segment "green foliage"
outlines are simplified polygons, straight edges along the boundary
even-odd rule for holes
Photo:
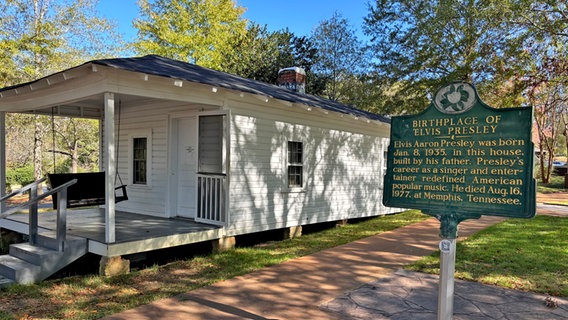
[[[51,116],[47,116],[20,114],[7,114],[7,156],[9,168],[17,168],[31,165],[34,158],[33,147],[36,128],[40,127],[42,141],[40,157],[41,162],[41,177],[47,172],[89,172],[98,170],[99,152],[99,120],[74,118],[54,117],[52,122]]]
[[[399,112],[415,113],[423,109],[428,105],[429,97],[444,84],[455,81],[464,81],[474,83],[480,88],[499,88],[491,91],[479,90],[485,101],[496,101],[489,96],[497,93],[500,101],[515,101],[504,97],[508,95],[515,96],[519,94],[516,83],[511,79],[524,52],[520,44],[519,25],[508,23],[514,15],[506,4],[499,0],[483,1],[464,1],[456,0],[440,2],[430,2],[406,0],[376,0],[370,7],[370,13],[365,19],[365,33],[371,37],[371,45],[376,65],[376,74],[383,88],[388,90],[383,94],[390,104],[401,106]]]
[[[7,184],[11,186],[14,185],[19,185],[23,186],[35,181],[34,176],[34,169],[32,165],[26,165],[28,166],[13,168],[6,168],[6,178]]]
[[[62,164],[68,167],[70,171],[56,171],[59,172],[79,172],[82,167],[91,172],[98,162],[99,154],[99,121],[91,119],[68,118],[56,117],[54,120],[55,146],[52,145],[50,155],[54,158],[52,153],[55,149],[56,157],[56,163],[60,165]]]
[[[352,28],[347,20],[340,14],[336,12],[330,19],[321,22],[316,26],[311,35],[310,39],[317,51],[313,67],[313,71],[321,77],[328,80],[323,95],[332,100],[338,101],[349,104],[354,97],[353,90],[358,84],[358,76],[364,73],[369,63],[366,58],[366,53],[363,44],[356,37],[354,28]]]
[[[268,32],[267,27],[252,23],[247,28],[246,36],[234,39],[233,50],[227,53],[221,66],[220,70],[238,75],[243,77],[257,80],[272,84],[276,83],[279,69],[294,66],[303,68],[306,72],[306,92],[310,94],[321,95],[325,88],[326,79],[320,75],[313,72],[312,67],[318,51],[307,37],[296,37],[288,29],[274,32]]]
[[[276,83],[277,75],[279,68],[288,67],[293,63],[293,58],[289,48],[294,36],[290,32],[286,31],[269,32],[266,26],[262,26],[252,23],[247,28],[246,36],[232,39],[232,46],[234,50],[227,53],[223,62],[220,67],[221,70],[247,78],[274,84]]]
[[[159,0],[155,1],[141,0],[139,3],[143,17],[134,21],[134,25],[138,32],[139,40],[133,44],[135,48],[141,54],[156,54],[180,60],[215,69],[219,69],[224,61],[224,57],[234,50],[232,46],[239,39],[246,36],[246,27],[247,21],[242,18],[244,9],[231,0]]]
[[[73,66],[90,58],[111,55],[122,48],[120,37],[115,33],[112,25],[105,19],[97,18],[95,8],[96,2],[92,0],[69,0],[49,1],[27,0],[12,0],[0,2],[0,54],[0,87],[32,80]]]

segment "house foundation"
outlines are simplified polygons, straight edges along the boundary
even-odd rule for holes
[[[283,238],[286,239],[291,239],[299,237],[302,235],[302,227],[301,225],[299,226],[295,226],[287,228],[284,229]]]
[[[126,259],[122,259],[122,256],[107,257],[103,256],[101,259],[99,269],[99,274],[103,276],[114,276],[118,275],[127,274],[130,272],[130,261]]]
[[[340,220],[336,221],[336,225],[334,226],[339,227],[343,227],[347,225],[348,223],[348,219],[342,219],[344,220]]]
[[[212,245],[213,252],[217,253],[226,251],[235,247],[236,243],[236,238],[234,237],[222,237],[222,238],[215,240],[213,240]]]

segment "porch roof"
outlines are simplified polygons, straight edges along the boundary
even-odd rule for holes
[[[386,123],[391,123],[389,118],[334,101],[311,95],[298,93],[289,90],[278,86],[203,67],[181,61],[171,59],[156,55],[147,55],[142,57],[104,59],[89,61],[80,66],[91,64],[109,67],[117,69],[164,77],[209,85],[242,92],[262,95],[292,103],[297,103],[330,111],[336,112]],[[16,89],[34,83],[42,79],[30,82],[0,89],[0,92]]]

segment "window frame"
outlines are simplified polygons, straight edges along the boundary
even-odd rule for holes
[[[300,192],[305,190],[305,147],[303,141],[291,140],[287,140],[286,146],[285,150],[286,150],[285,154],[284,183],[285,189],[289,192]],[[292,173],[296,177],[299,175],[300,184],[291,184],[291,168],[299,168],[301,173]],[[299,153],[299,162],[297,161],[291,161],[292,152],[291,148],[295,145],[295,149],[296,159],[297,160]],[[299,152],[297,147],[299,144]]]
[[[151,187],[152,183],[152,170],[151,172],[152,164],[152,129],[147,129],[145,130],[138,130],[134,131],[129,134],[129,146],[128,169],[128,175],[130,178],[130,183],[129,183],[132,187],[145,188]],[[135,167],[134,162],[135,160],[134,155],[135,139],[146,139],[146,166],[145,170],[146,174],[146,183],[134,183],[134,173]]]
[[[197,120],[197,165],[197,172],[200,173],[223,174],[227,174],[227,157],[228,153],[227,149],[228,145],[227,137],[229,136],[228,127],[228,121],[227,123],[228,115],[225,113],[206,113],[198,115]],[[218,132],[220,136],[219,144],[220,148],[219,151],[220,161],[218,170],[214,170],[204,169],[205,168],[209,168],[209,164],[202,164],[203,157],[202,132],[202,124],[201,119],[208,117],[219,117],[221,120],[221,125]]]

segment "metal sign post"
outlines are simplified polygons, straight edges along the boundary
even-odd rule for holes
[[[451,320],[453,316],[454,288],[455,261],[456,257],[456,241],[458,230],[458,225],[463,219],[458,214],[449,213],[451,214],[437,215],[436,216],[440,221],[440,235],[443,239],[439,242],[440,256],[440,273],[439,280],[438,303],[438,320]]]
[[[435,215],[440,221],[440,235],[443,239],[439,242],[440,256],[440,273],[439,280],[438,303],[438,320],[451,320],[453,316],[454,288],[455,261],[456,257],[456,240],[458,232],[458,224],[465,218],[458,214],[452,213],[447,214],[439,214]]]
[[[454,287],[455,259],[456,255],[456,239],[443,239],[440,243],[440,276],[439,281],[438,304],[438,320],[451,320],[453,315]]]
[[[427,109],[418,115],[392,117],[391,130],[383,195],[383,205],[391,207],[418,209],[440,220],[440,259],[440,286],[438,306],[439,310],[438,319],[451,319],[453,314],[454,275],[458,224],[467,219],[477,219],[484,215],[520,218],[533,218],[536,213],[536,184],[533,174],[534,146],[531,140],[532,120],[532,108],[526,107],[495,109],[483,103],[472,85],[467,83],[451,83],[436,92],[433,101]]]

